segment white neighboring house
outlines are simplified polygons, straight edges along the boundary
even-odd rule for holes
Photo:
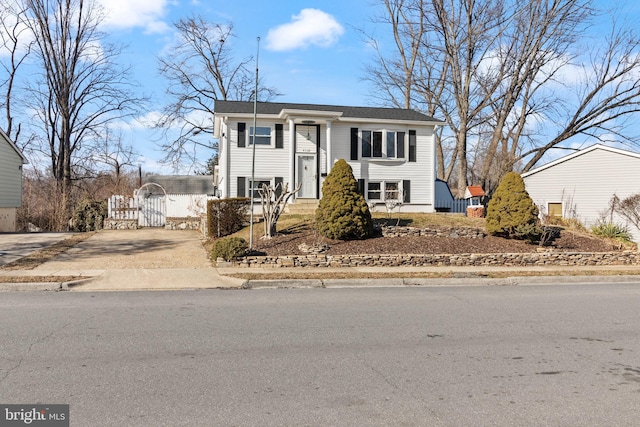
[[[292,203],[316,203],[321,197],[322,183],[336,161],[342,158],[349,163],[362,193],[369,203],[380,203],[382,210],[386,199],[402,199],[402,210],[408,212],[434,212],[435,186],[435,153],[434,132],[436,127],[445,123],[413,110],[405,109],[258,102],[257,109],[255,160],[255,183],[257,188],[264,183],[275,185],[289,183],[289,190],[301,186]],[[219,138],[218,190],[222,198],[233,197],[249,197],[251,188],[254,102],[228,101],[215,101],[214,137]],[[252,195],[259,201],[259,194],[255,190]]]
[[[595,225],[609,210],[611,198],[616,195],[621,199],[640,192],[640,154],[633,152],[596,144],[561,158],[523,174],[526,189],[536,205],[540,207],[541,211],[553,216],[579,219],[587,228]],[[627,222],[623,217],[615,215],[612,222],[626,226]],[[640,241],[640,232],[629,223],[629,229],[634,235],[636,241]]]
[[[27,161],[23,154],[4,132],[0,129],[0,232],[16,232],[16,221],[17,209],[22,205],[22,170],[23,166]]]

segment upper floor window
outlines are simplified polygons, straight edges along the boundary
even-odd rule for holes
[[[393,131],[388,130],[378,131],[363,130],[361,134],[362,145],[361,152],[362,157],[371,158],[403,159],[405,156],[405,132]]]
[[[255,134],[256,141],[256,145],[271,145],[271,127],[265,127],[257,126]],[[253,144],[254,128],[251,126],[249,129],[249,145]]]

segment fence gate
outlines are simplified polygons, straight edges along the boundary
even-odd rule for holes
[[[138,225],[145,227],[161,227],[165,225],[166,213],[166,199],[165,195],[145,195],[144,193],[138,195],[138,204],[139,208]]]

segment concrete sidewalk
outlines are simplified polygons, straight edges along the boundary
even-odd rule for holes
[[[0,283],[0,291],[30,290],[113,291],[213,289],[306,288],[316,287],[325,288],[360,287],[447,286],[507,286],[537,284],[604,283],[640,282],[640,266],[622,266],[588,267],[573,270],[574,275],[560,276],[556,274],[567,271],[567,267],[557,266],[535,267],[445,267],[359,267],[323,268],[258,268],[254,269],[240,268],[165,268],[149,269],[145,268],[97,270],[42,270],[12,271],[0,270],[0,277],[50,277],[54,282]],[[384,274],[390,276],[383,278],[331,278],[332,273],[338,276],[345,273]],[[445,278],[402,278],[408,274],[438,274],[453,276]],[[56,277],[65,277],[82,275],[85,279],[69,282],[55,281]],[[293,273],[302,277],[293,279],[279,279],[276,275]],[[248,280],[229,276],[249,273],[259,277]],[[486,277],[493,272],[507,276],[503,278]],[[523,277],[523,273],[535,275]],[[580,275],[581,271],[590,275]]]

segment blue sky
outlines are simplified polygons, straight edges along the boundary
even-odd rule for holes
[[[360,31],[372,28],[370,21],[377,11],[370,0],[326,1],[285,1],[269,2],[252,0],[226,1],[187,0],[179,1],[154,0],[102,0],[108,13],[104,29],[115,40],[128,45],[123,60],[132,63],[135,78],[144,92],[153,98],[147,114],[151,117],[167,103],[164,94],[164,81],[157,71],[157,59],[174,41],[173,22],[189,16],[200,15],[207,20],[222,24],[233,23],[236,38],[231,41],[234,54],[237,60],[255,56],[258,36],[260,40],[259,68],[261,80],[267,85],[275,88],[282,94],[276,101],[330,104],[365,105],[370,102],[368,84],[362,80],[365,66],[373,56]],[[123,134],[125,141],[136,146],[143,156],[140,161],[145,171],[172,173],[171,168],[157,163],[163,156],[154,140],[161,137],[160,133],[138,130]],[[202,153],[204,162],[211,154]]]
[[[182,18],[201,15],[206,20],[222,24],[233,23],[236,38],[231,41],[233,53],[238,60],[255,56],[257,45],[256,38],[260,36],[260,75],[264,84],[275,88],[284,95],[275,99],[280,102],[292,102],[353,105],[372,105],[371,86],[363,79],[365,68],[374,58],[374,52],[367,44],[362,31],[368,34],[374,33],[378,42],[384,43],[388,35],[385,29],[374,25],[371,20],[382,13],[379,0],[327,0],[319,1],[279,0],[273,1],[253,0],[95,0],[103,4],[106,14],[103,29],[112,40],[127,45],[122,60],[133,67],[133,77],[140,91],[153,99],[144,115],[148,118],[157,117],[158,113],[169,101],[164,95],[165,82],[158,72],[158,56],[164,54],[176,39],[172,23]],[[146,172],[173,173],[172,168],[159,162],[164,155],[158,148],[158,139],[162,138],[162,133],[144,128],[138,121],[122,127],[124,143],[134,146],[141,156],[138,162]],[[640,21],[640,4],[632,0],[626,0],[613,3],[605,0],[597,0],[603,8],[618,7],[620,15],[636,26]],[[602,20],[593,29],[592,40],[598,40],[597,35],[608,31],[611,22]],[[213,153],[201,150],[198,155],[204,163]],[[579,145],[588,143],[585,139],[575,142]],[[187,168],[177,172],[186,173],[193,171]]]

